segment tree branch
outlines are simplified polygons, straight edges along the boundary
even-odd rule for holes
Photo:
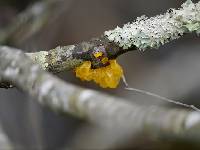
[[[170,109],[163,109],[159,107],[142,107],[119,98],[114,97],[91,90],[83,89],[70,84],[65,84],[64,82],[50,74],[40,69],[40,68],[37,64],[33,64],[29,58],[19,50],[6,47],[0,47],[0,77],[4,80],[11,82],[15,85],[35,98],[39,103],[59,112],[68,113],[80,118],[91,121],[91,122],[103,127],[119,129],[122,131],[126,131],[130,133],[143,132],[151,134],[149,135],[167,136],[186,139],[196,143],[200,138],[200,130],[194,130],[200,127],[200,113],[196,112],[190,112],[182,110]]]
[[[123,28],[118,27],[114,30],[106,31],[100,38],[96,38],[89,41],[76,44],[68,46],[60,46],[54,49],[48,51],[44,51],[33,53],[26,54],[29,56],[44,69],[56,73],[65,70],[73,69],[81,64],[85,61],[91,61],[93,68],[97,68],[102,67],[108,65],[103,63],[102,63],[101,59],[94,56],[95,52],[102,52],[104,57],[108,57],[108,59],[115,59],[120,55],[129,51],[135,50],[137,49],[144,50],[148,48],[157,48],[162,45],[168,42],[179,38],[185,33],[193,32],[200,33],[200,2],[194,4],[191,0],[187,0],[182,6],[183,7],[177,10],[173,9],[169,9],[165,14],[149,18],[142,16],[132,23],[125,24]],[[48,9],[46,11],[52,7],[47,7]],[[38,14],[41,15],[42,13]]]
[[[1,125],[0,128],[0,149],[13,150],[14,149],[14,145],[10,140],[4,131]]]
[[[190,33],[195,31],[198,35],[200,32],[200,2],[196,3],[196,4],[191,1],[192,0],[188,0],[184,3],[183,3],[181,8],[176,10],[177,9],[169,9],[165,14],[156,16],[154,17],[148,18],[144,16],[137,18],[135,22],[131,23],[125,24],[123,28],[118,27],[114,30],[106,31],[105,34],[111,42],[112,41],[113,41],[118,45],[124,49],[128,49],[132,47],[133,46],[135,46],[141,50],[144,50],[148,48],[157,48],[162,45],[169,42],[170,41],[180,38],[184,33]]]
[[[40,64],[44,69],[55,73],[60,71],[72,69],[80,65],[85,61],[92,61],[92,68],[98,68],[107,65],[102,63],[101,59],[95,57],[94,54],[97,52],[102,52],[104,57],[108,57],[108,59],[116,59],[120,55],[129,51],[135,50],[137,49],[144,50],[148,48],[157,48],[162,45],[176,39],[180,38],[184,33],[195,32],[199,35],[200,29],[200,2],[195,4],[189,0],[183,4],[181,8],[177,10],[173,9],[168,10],[168,12],[162,15],[157,16],[149,18],[149,19],[143,16],[139,18],[131,24],[125,24],[123,28],[118,27],[114,30],[106,31],[102,37],[90,40],[90,41],[68,46],[60,46],[47,52],[44,52],[33,54],[33,60]]]

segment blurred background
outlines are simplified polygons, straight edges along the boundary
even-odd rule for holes
[[[170,8],[179,8],[184,0],[118,0],[34,0],[0,0],[0,43],[4,44],[22,49],[26,52],[32,52],[51,49],[59,45],[68,45],[88,40],[93,37],[98,37],[105,31],[135,20],[135,18],[144,14],[150,17],[163,13]],[[4,130],[16,148],[29,150],[36,149],[68,149],[72,148],[77,149],[104,149],[108,145],[102,132],[96,130],[92,125],[71,116],[61,115],[39,105],[35,100],[16,88],[7,90],[5,89],[0,89],[0,121]],[[138,88],[189,104],[192,104],[200,108],[200,95],[199,91],[200,83],[200,44],[199,46],[200,39],[194,34],[188,34],[178,40],[173,41],[157,49],[151,50],[146,50],[145,52],[137,51],[129,52],[118,58],[119,63],[123,66],[127,81],[131,87]],[[94,89],[114,95],[118,97],[122,97],[137,104],[151,106],[153,105],[167,107],[179,107],[177,106],[152,97],[125,90],[122,82],[117,89],[102,89],[93,83],[83,82],[76,78],[72,70],[61,73],[57,75],[65,81],[81,86]],[[191,145],[188,143],[180,143],[175,140],[167,141],[159,137],[150,138],[140,135],[138,137],[131,140],[120,145],[122,148],[127,146],[132,149],[150,150],[153,149],[198,149],[197,145]],[[17,28],[21,22],[25,22],[28,17],[23,13],[32,9],[34,16],[23,27]],[[53,3],[46,8],[45,3]],[[18,20],[19,14],[24,19]],[[112,145],[112,149],[117,148]],[[33,20],[36,20],[36,25]]]

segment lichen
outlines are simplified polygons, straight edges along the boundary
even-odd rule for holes
[[[82,60],[80,59],[73,58],[72,54],[74,50],[75,46],[74,45],[71,45],[67,46],[59,46],[54,49],[50,50],[49,53],[48,57],[47,58],[49,66],[50,71],[51,69],[55,71],[56,72],[60,72],[62,70],[69,70],[75,67],[80,65],[82,62]]]
[[[33,61],[39,64],[42,69],[46,70],[46,69],[48,66],[48,64],[46,60],[46,55],[47,57],[48,53],[47,51],[39,51],[41,52],[31,53],[26,53],[26,55],[30,57]]]
[[[191,0],[187,0],[182,6],[183,7],[177,10],[173,9],[169,9],[167,13],[153,17],[149,18],[145,16],[140,17],[136,19],[136,21],[132,23],[128,23],[123,26],[123,28],[118,27],[113,30],[107,31],[104,33],[107,37],[109,40],[114,42],[124,49],[127,49],[133,46],[135,46],[139,49],[141,50],[145,50],[147,48],[158,48],[159,46],[164,44],[170,41],[178,38],[186,32],[191,32],[196,31],[198,34],[200,31],[200,2],[194,4]]]
[[[107,66],[95,69],[92,69],[91,67],[91,63],[90,61],[86,61],[81,65],[79,67],[75,68],[76,77],[77,77],[84,81],[92,81],[92,80],[98,84],[102,87],[105,88],[116,88],[118,85],[121,78],[123,74],[123,71],[121,67],[116,61],[117,60],[109,60],[109,65]]]

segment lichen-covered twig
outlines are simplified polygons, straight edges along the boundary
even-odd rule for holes
[[[47,51],[42,51],[34,53],[26,53],[27,56],[32,59],[35,63],[39,64],[42,69],[53,73],[57,73],[66,70],[75,69],[73,68],[77,67],[85,61],[91,61],[93,65],[94,69],[96,67],[105,66],[105,64],[99,58],[95,57],[95,53],[102,52],[104,56],[110,58],[108,59],[112,59],[115,58],[117,54],[119,54],[120,49],[111,42],[104,41],[107,39],[103,39],[99,38],[97,39],[92,39],[91,41],[87,42],[83,42],[79,44],[66,46],[61,47],[59,46],[54,49]],[[6,82],[0,82],[0,88],[8,88],[12,87],[11,85]]]
[[[102,52],[104,57],[108,57],[108,59],[114,59],[118,56],[129,51],[139,49],[144,50],[148,48],[157,48],[162,45],[172,40],[177,39],[185,33],[191,32],[195,31],[196,33],[200,33],[200,2],[195,4],[190,0],[188,0],[183,4],[181,8],[177,10],[173,9],[168,10],[168,12],[164,14],[149,18],[143,16],[143,17],[138,18],[135,22],[126,24],[122,29],[118,27],[114,30],[106,31],[104,35],[99,38],[93,39],[87,42],[82,42],[82,43],[69,46],[61,46],[47,52],[43,52],[31,55],[38,57],[34,60],[43,66],[43,68],[52,72],[59,72],[65,70],[74,68],[78,66],[85,61],[91,61],[93,67],[98,68],[106,65],[102,63],[102,59],[97,58],[93,55],[97,52]]]
[[[54,49],[52,49],[48,51],[44,51],[33,53],[27,53],[28,56],[35,62],[39,64],[45,70],[55,73],[60,72],[66,70],[74,69],[85,61],[91,61],[93,69],[94,68],[99,68],[107,65],[102,61],[102,58],[114,59],[124,51],[121,51],[120,47],[116,46],[113,42],[109,42],[105,37],[100,37],[102,38],[94,38],[91,40],[87,42],[80,42],[82,43],[66,46],[59,46]],[[102,54],[101,58],[95,56],[95,54],[100,52]]]
[[[145,16],[139,17],[138,17],[136,21],[132,23],[125,24],[123,28],[118,27],[114,30],[106,31],[105,34],[111,42],[112,41],[113,41],[118,45],[124,49],[126,49],[130,48],[134,46],[140,49],[140,50],[144,50],[148,48],[157,48],[162,45],[172,40],[177,39],[183,35],[184,33],[193,32],[195,31],[198,35],[200,31],[200,2],[196,3],[196,4],[191,1],[192,0],[187,0],[183,5],[182,3],[182,8],[178,9],[179,10],[174,9],[170,9],[164,14],[149,18]]]
[[[92,65],[92,68],[98,68],[103,67],[107,65],[107,63],[103,63],[103,58],[114,59],[118,56],[129,51],[139,49],[144,50],[148,48],[157,48],[161,45],[178,38],[185,33],[196,31],[194,32],[199,33],[200,29],[200,2],[194,4],[191,0],[187,0],[182,6],[183,7],[177,10],[173,9],[168,10],[168,12],[164,14],[149,18],[143,16],[143,17],[138,18],[135,22],[126,24],[122,29],[118,27],[114,30],[106,31],[104,35],[99,38],[95,38],[87,42],[80,42],[82,43],[66,46],[59,46],[54,49],[47,51],[42,51],[34,53],[26,53],[32,60],[40,65],[42,69],[55,73],[65,70],[73,69],[80,65],[86,61],[90,61]],[[0,87],[7,88],[11,86],[5,83],[0,83]],[[96,57],[95,53],[102,53],[102,57]]]
[[[124,100],[104,94],[90,90],[83,89],[70,84],[65,84],[64,82],[50,74],[40,69],[40,68],[37,64],[33,64],[31,60],[19,50],[6,47],[0,47],[0,77],[5,80],[11,82],[19,88],[31,95],[35,97],[36,100],[43,105],[47,106],[56,111],[65,113],[69,113],[75,116],[92,122],[102,127],[119,129],[124,132],[129,131],[129,133],[142,132],[148,133],[151,135],[166,136],[170,135],[170,137],[189,139],[193,142],[200,140],[200,130],[194,130],[200,127],[200,113],[196,112],[190,112],[182,110],[171,109],[163,109],[159,107],[145,107],[139,106],[133,103],[130,103]]]
[[[76,44],[68,46],[60,46],[56,48],[49,51],[43,51],[35,53],[28,54],[33,60],[41,65],[43,69],[50,71],[54,73],[62,71],[71,69],[77,67],[85,61],[91,61],[93,68],[98,68],[106,65],[101,60],[93,55],[97,52],[103,52],[103,57],[107,57],[109,59],[114,59],[118,56],[129,51],[139,49],[144,50],[148,48],[157,48],[162,45],[172,40],[176,39],[180,37],[185,33],[191,32],[195,31],[196,33],[200,33],[200,2],[194,4],[191,0],[187,0],[182,6],[183,7],[177,10],[173,9],[169,9],[167,13],[153,17],[149,18],[142,16],[132,23],[125,24],[123,28],[118,27],[114,30],[106,31],[100,38],[96,38],[89,41]]]

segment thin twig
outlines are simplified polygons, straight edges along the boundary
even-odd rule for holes
[[[193,105],[186,104],[181,102],[177,101],[164,97],[157,94],[153,93],[143,90],[135,88],[129,87],[125,87],[126,90],[137,92],[142,94],[151,96],[159,99],[162,100],[172,103],[176,104],[177,105],[183,106],[194,110],[200,112],[200,109],[196,107]]]
[[[168,102],[173,103],[177,105],[184,106],[184,107],[192,109],[196,111],[200,112],[200,109],[196,107],[193,105],[186,104],[178,101],[167,98],[154,93],[139,89],[131,87],[129,87],[129,85],[124,75],[123,75],[122,79],[125,86],[125,89],[131,91],[137,92],[142,94],[151,96],[158,99],[163,100]]]

